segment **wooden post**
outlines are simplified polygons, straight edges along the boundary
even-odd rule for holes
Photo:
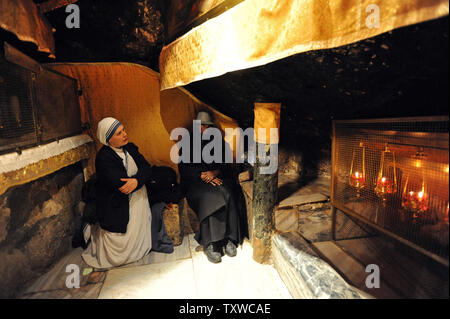
[[[254,166],[253,203],[252,201],[253,217],[253,259],[258,262],[264,264],[271,262],[271,241],[273,229],[273,218],[274,208],[278,200],[278,141],[280,117],[280,110],[281,104],[277,103],[255,103],[255,139],[257,148],[256,151],[256,162]],[[264,164],[260,155],[270,156],[271,161],[276,161],[276,169],[268,173],[263,171],[262,168],[267,167],[268,163]],[[276,154],[271,153],[271,145],[276,145]],[[265,129],[266,134],[260,134],[260,129]],[[271,134],[269,133],[271,128],[276,130],[272,130]]]

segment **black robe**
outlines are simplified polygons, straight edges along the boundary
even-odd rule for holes
[[[120,157],[114,150],[107,146],[103,146],[98,152],[95,160],[96,174],[96,209],[98,218],[101,228],[110,232],[121,233],[126,233],[129,217],[129,196],[120,192],[119,189],[126,183],[120,180],[128,177],[126,170]],[[152,170],[151,166],[139,152],[137,146],[132,143],[129,143],[123,147],[134,160],[138,168],[138,174],[129,178],[136,178],[139,184],[133,192],[138,190],[144,185],[150,181],[152,177]]]
[[[194,235],[197,242],[205,247],[210,243],[223,241],[227,239],[231,239],[237,243],[242,243],[245,237],[248,237],[248,229],[244,197],[238,181],[231,164],[226,164],[224,159],[226,143],[222,140],[223,149],[222,163],[205,163],[202,158],[202,163],[193,163],[192,156],[189,163],[180,163],[179,168],[181,179],[181,185],[186,194],[186,198],[189,205],[197,215],[200,223],[200,230]],[[223,185],[215,186],[206,183],[201,180],[201,172],[220,170],[218,177],[223,180]],[[202,149],[208,143],[208,141],[202,141]],[[191,155],[193,148],[193,142],[191,137]]]

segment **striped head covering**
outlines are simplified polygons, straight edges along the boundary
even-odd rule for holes
[[[102,144],[109,146],[109,141],[111,138],[122,124],[121,122],[116,119],[111,117],[108,117],[103,119],[98,123],[97,136],[97,137]]]

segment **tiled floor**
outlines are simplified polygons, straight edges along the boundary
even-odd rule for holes
[[[171,254],[151,253],[136,263],[131,264],[101,272],[94,271],[88,274],[91,269],[81,259],[81,249],[74,250],[64,258],[50,271],[35,282],[32,286],[27,289],[22,298],[105,298],[166,299],[195,299],[199,298],[220,299],[240,298],[245,299],[288,299],[292,298],[273,266],[257,264],[252,258],[252,248],[247,240],[243,246],[238,248],[238,255],[232,258],[224,256],[221,263],[217,264],[210,263],[198,246],[192,235],[184,237],[182,245],[175,247],[175,251]],[[80,269],[80,288],[66,288],[66,277],[71,274],[65,271],[68,264],[77,264]]]

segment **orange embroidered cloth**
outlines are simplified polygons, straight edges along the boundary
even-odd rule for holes
[[[161,88],[166,89],[185,85],[191,82],[222,75],[228,72],[259,66],[302,52],[336,47],[352,43],[390,31],[397,28],[438,18],[449,14],[449,2],[445,0],[423,0],[419,1],[399,0],[246,0],[220,15],[204,23],[163,48],[160,58]]]

